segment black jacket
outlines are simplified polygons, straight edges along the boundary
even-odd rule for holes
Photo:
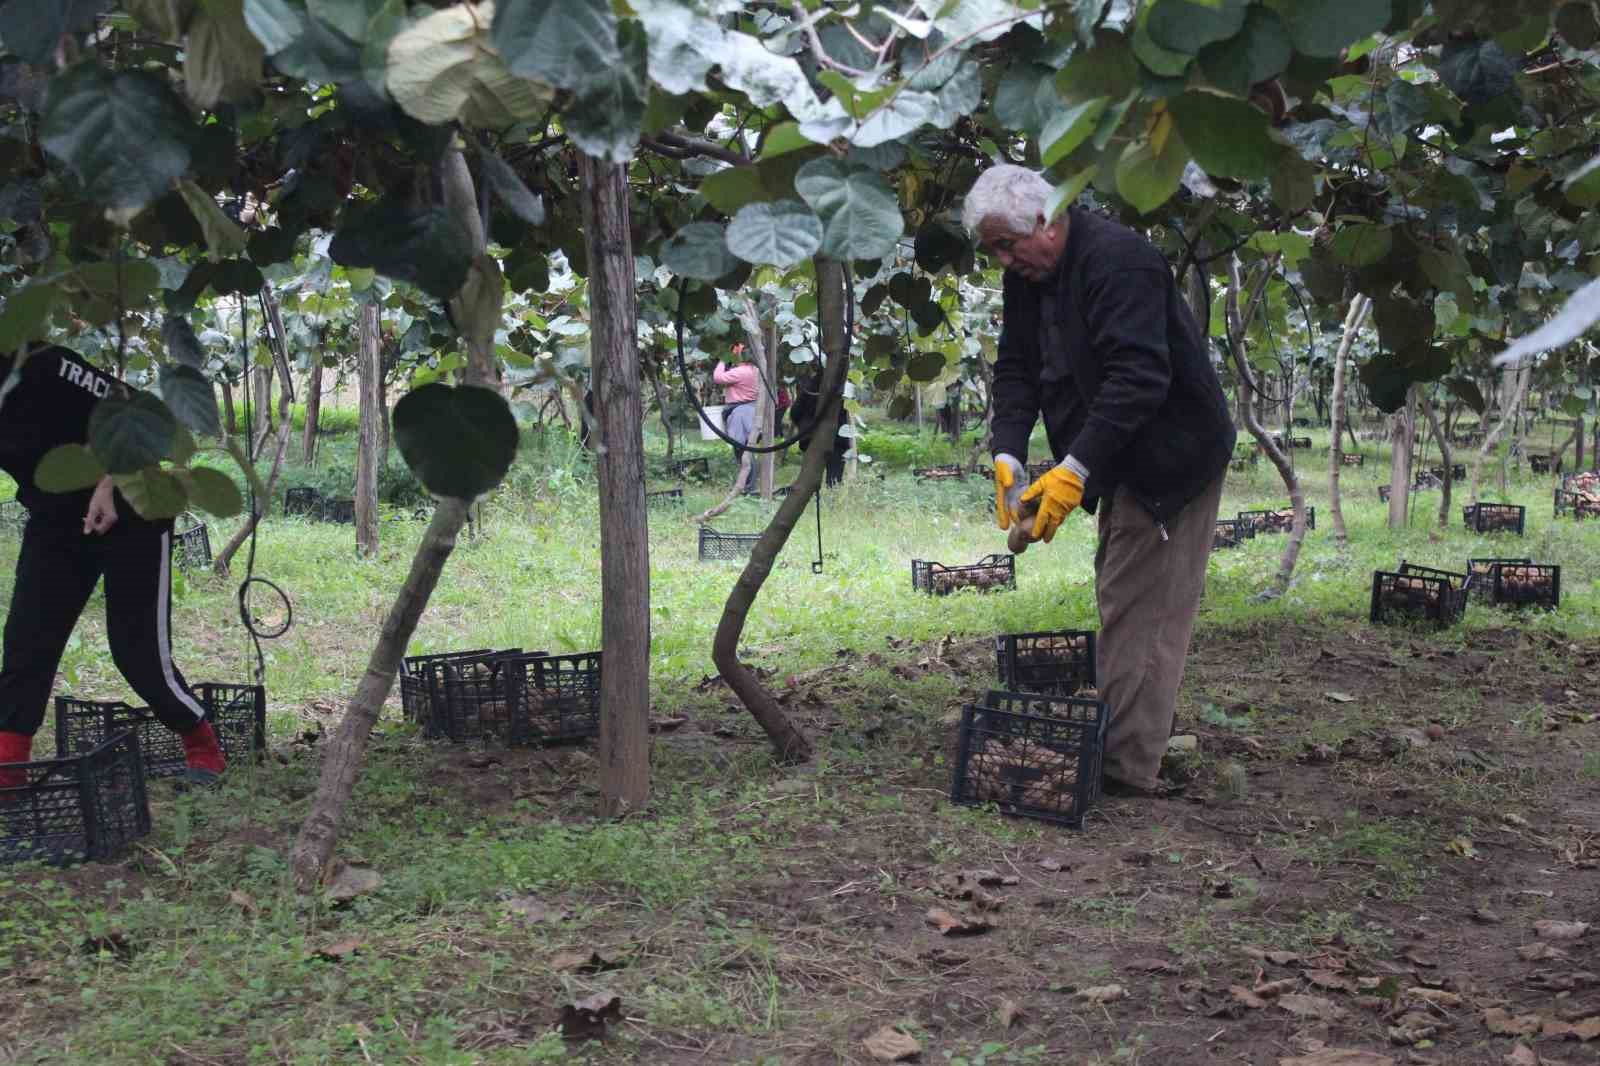
[[[1026,462],[1028,438],[1041,411],[1055,457],[1071,454],[1090,470],[1084,501],[1088,510],[1123,484],[1159,523],[1172,518],[1225,470],[1236,440],[1227,403],[1203,338],[1163,256],[1151,243],[1125,227],[1075,207],[1071,210],[1066,250],[1052,278],[1034,284],[1007,270],[1003,280],[1003,321],[994,381],[993,448]]]

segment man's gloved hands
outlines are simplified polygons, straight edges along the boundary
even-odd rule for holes
[[[1023,465],[1014,457],[1004,452],[995,456],[994,474],[996,517],[998,529],[1005,530],[1021,518],[1021,498],[1029,482]]]
[[[1063,520],[1082,503],[1085,479],[1072,467],[1077,465],[1070,457],[1047,472],[1024,492],[1021,498],[1023,503],[1037,501],[1038,511],[1034,519],[1032,539],[1049,543]]]

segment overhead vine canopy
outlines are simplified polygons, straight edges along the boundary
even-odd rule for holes
[[[347,269],[376,271],[419,300],[447,301],[468,281],[475,240],[440,198],[437,163],[451,150],[465,150],[488,203],[490,244],[514,293],[544,291],[555,254],[586,275],[573,152],[631,165],[636,251],[666,275],[690,279],[685,314],[712,314],[716,287],[803,283],[813,254],[854,263],[864,313],[899,316],[866,350],[868,373],[930,381],[981,341],[991,310],[958,281],[987,269],[954,222],[961,194],[979,168],[999,157],[1047,169],[1057,210],[1085,195],[1156,233],[1179,259],[1188,247],[1233,248],[1252,261],[1275,255],[1331,317],[1354,290],[1372,296],[1383,350],[1361,372],[1379,404],[1395,404],[1409,383],[1455,377],[1541,322],[1600,268],[1600,78],[1597,11],[1591,0],[1123,0],[745,4],[721,0],[518,0],[447,4],[381,0],[12,0],[0,7],[0,90],[8,120],[0,140],[0,217],[6,221],[0,348],[14,351],[39,338],[92,338],[139,366],[160,366],[164,404],[191,433],[215,429],[202,354],[178,322],[218,296],[253,293],[314,234],[331,234],[326,253]],[[112,432],[141,411],[110,413],[73,476],[167,463],[186,499],[184,433]]]

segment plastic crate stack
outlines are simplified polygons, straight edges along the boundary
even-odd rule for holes
[[[1240,546],[1247,539],[1254,538],[1254,528],[1249,523],[1238,520],[1220,519],[1216,521],[1212,546],[1213,551]]]
[[[138,733],[127,729],[93,748],[68,756],[11,765],[25,777],[22,785],[0,788],[0,863],[39,862],[57,866],[112,858],[132,841],[149,833],[151,825]]]
[[[1015,572],[1015,557],[1008,554],[991,554],[970,565],[952,566],[932,561],[912,560],[912,575],[913,589],[933,595],[946,595],[962,589],[971,589],[982,592],[1012,590],[1016,589]]]
[[[602,652],[559,654],[510,650],[461,652],[414,658],[402,675],[402,701],[408,716],[424,724],[428,735],[460,742],[493,742],[508,745],[528,745],[598,736]]]
[[[213,559],[208,527],[202,522],[194,520],[192,524],[180,532],[175,532],[173,536],[173,556],[178,567],[184,571],[209,568]]]
[[[123,701],[95,701],[62,696],[55,699],[55,740],[58,754],[75,756],[95,749],[124,731],[137,733],[144,771],[151,780],[181,775],[186,766],[181,738],[162,724],[150,709],[134,707]],[[248,760],[266,751],[266,694],[262,686],[221,683],[203,683],[192,686],[217,734],[221,746],[230,763]]]
[[[1105,737],[1109,716],[1107,705],[1097,699],[992,690],[979,703],[966,706],[962,712],[950,799],[955,803],[971,805],[995,804],[1003,814],[1033,818],[1070,827],[1081,827],[1086,814],[1100,796]]]
[[[1469,575],[1402,562],[1397,572],[1375,571],[1373,576],[1369,614],[1370,621],[1376,624],[1419,623],[1444,628],[1459,622],[1464,615],[1468,594]]]
[[[302,515],[316,520],[340,524],[354,524],[354,499],[324,496],[319,490],[309,487],[298,487],[285,490],[284,516]]]
[[[919,480],[964,480],[967,472],[959,463],[938,465],[922,468],[918,468],[913,471],[914,477]]]
[[[1561,572],[1560,565],[1537,563],[1529,557],[1516,558],[1477,558],[1468,560],[1469,591],[1478,599],[1490,605],[1515,608],[1532,607],[1554,610],[1559,607]]]
[[[1277,509],[1240,511],[1236,519],[1249,528],[1252,537],[1258,534],[1284,533],[1292,532],[1294,513],[1292,507]],[[1315,530],[1315,506],[1306,506],[1306,530]]]
[[[707,526],[701,526],[698,535],[698,561],[722,561],[747,558],[762,535],[757,533],[720,533]]]

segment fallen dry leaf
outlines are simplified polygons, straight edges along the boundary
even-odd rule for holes
[[[1543,1020],[1540,1016],[1532,1014],[1513,1016],[1503,1008],[1488,1008],[1483,1015],[1484,1023],[1491,1033],[1498,1035],[1529,1035],[1539,1032],[1543,1024]]]
[[[316,957],[329,961],[337,962],[357,953],[363,948],[364,944],[361,938],[352,936],[340,939],[316,949],[314,953]]]
[[[1010,1029],[1023,1014],[1023,1008],[1013,1000],[1004,997],[1000,1003],[998,1014],[999,1023],[1003,1029]]]
[[[972,900],[975,907],[981,911],[993,912],[1001,909],[1005,902],[1005,898],[996,894],[980,890],[974,890]]]
[[[246,913],[252,916],[258,915],[260,908],[258,902],[249,894],[241,890],[236,889],[229,892],[228,898],[229,902],[238,907]]]
[[[1458,836],[1448,841],[1447,850],[1468,859],[1480,859],[1479,855],[1472,840],[1464,836]]]
[[[1273,963],[1279,966],[1287,966],[1302,959],[1302,955],[1288,951],[1247,948],[1244,953],[1252,958]]]
[[[1554,940],[1574,940],[1583,937],[1590,929],[1589,923],[1574,921],[1550,920],[1539,920],[1534,923],[1535,934],[1543,939]]]
[[[1393,1057],[1367,1051],[1342,1049],[1323,1049],[1304,1056],[1283,1058],[1279,1058],[1277,1066],[1395,1066],[1396,1061]]]
[[[1545,1022],[1540,1035],[1547,1038],[1568,1038],[1587,1042],[1600,1038],[1600,1015],[1575,1022],[1564,1022],[1553,1020]]]
[[[1356,984],[1349,978],[1329,970],[1307,970],[1304,975],[1312,984],[1322,988],[1350,992],[1356,991]]]
[[[608,960],[595,951],[586,952],[559,952],[550,959],[551,968],[557,972],[571,972],[588,975],[614,971],[624,967],[625,963],[614,960]]]
[[[1472,916],[1473,920],[1483,924],[1499,924],[1503,919],[1499,913],[1486,906],[1480,906],[1473,912]]]
[[[1356,697],[1339,691],[1330,691],[1325,693],[1325,697],[1331,701],[1338,703],[1348,703],[1356,701]]]
[[[1042,870],[1053,873],[1060,872],[1065,868],[1059,860],[1049,857],[1040,860],[1037,864]]]
[[[527,923],[540,923],[560,916],[534,896],[517,896],[504,901],[501,906],[504,911]]]
[[[1432,1040],[1438,1033],[1438,1027],[1430,1023],[1422,1024],[1408,1024],[1403,1022],[1387,1028],[1386,1034],[1390,1042],[1398,1046],[1412,1046],[1427,1040]]]
[[[1074,998],[1083,1001],[1096,1004],[1103,1004],[1112,1002],[1125,998],[1127,994],[1123,986],[1116,984],[1099,985],[1078,990]]]
[[[1268,1001],[1264,999],[1249,989],[1238,985],[1230,986],[1230,993],[1234,1000],[1250,1009],[1262,1009],[1268,1005]]]
[[[1569,958],[1566,952],[1545,943],[1535,943],[1518,947],[1517,954],[1523,959],[1528,961],[1563,960]]]
[[[1172,963],[1158,958],[1146,958],[1142,959],[1136,959],[1126,964],[1124,968],[1131,971],[1153,974],[1176,974],[1179,968]]]
[[[1503,1059],[1505,1066],[1540,1066],[1539,1056],[1530,1048],[1525,1045],[1517,1044]]]
[[[325,887],[325,892],[329,901],[336,904],[348,902],[363,895],[376,891],[384,882],[382,876],[373,868],[353,865],[344,867]]]
[[[1287,992],[1291,992],[1298,987],[1298,980],[1294,978],[1284,978],[1277,980],[1258,984],[1251,990],[1256,994],[1264,998],[1270,999]]]
[[[1300,1018],[1312,1018],[1324,1021],[1336,1021],[1347,1015],[1347,1011],[1332,1001],[1322,997],[1299,994],[1287,994],[1278,997],[1275,1004]]]
[[[985,919],[959,917],[942,908],[932,908],[925,914],[925,921],[936,927],[941,934],[947,936],[957,936],[976,935],[989,931],[993,925]]]
[[[1440,1008],[1449,1007],[1459,1007],[1462,1002],[1461,995],[1444,990],[1419,987],[1412,987],[1405,990],[1405,996],[1410,999],[1419,1000]]]
[[[607,991],[600,991],[591,996],[562,1006],[559,1021],[559,1026],[564,1037],[577,1040],[604,1038],[608,1022],[620,1021],[622,1017],[620,996]]]
[[[885,1025],[864,1039],[863,1044],[873,1059],[884,1062],[893,1062],[905,1060],[919,1055],[922,1049],[920,1043],[914,1038],[891,1026]]]

